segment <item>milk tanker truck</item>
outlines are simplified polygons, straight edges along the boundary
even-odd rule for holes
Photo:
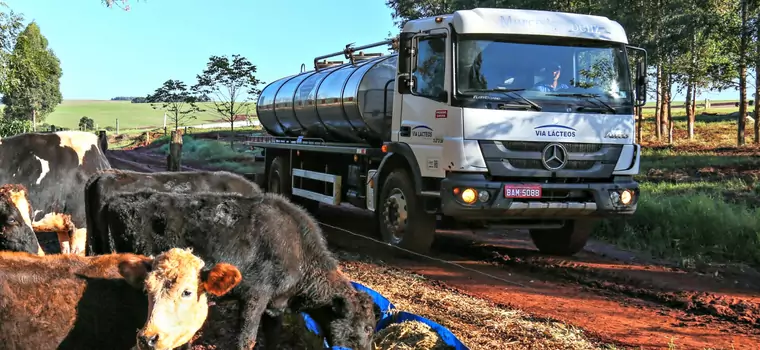
[[[417,252],[425,252],[433,242],[437,216],[464,223],[473,222],[488,226],[528,229],[537,248],[545,254],[572,255],[584,248],[595,221],[605,217],[632,215],[636,209],[640,188],[633,178],[640,170],[640,148],[634,137],[634,108],[646,103],[646,50],[629,46],[623,26],[605,17],[557,12],[479,8],[408,21],[397,38],[359,47],[349,44],[341,51],[314,58],[314,69],[273,81],[261,91],[256,109],[260,123],[269,135],[252,140],[250,145],[264,149],[265,168],[261,182],[268,191],[280,193],[312,211],[320,203],[338,205],[344,202],[373,212],[383,241]],[[362,51],[386,45],[386,54]],[[339,55],[347,61],[327,61]],[[631,75],[629,61],[637,67]]]

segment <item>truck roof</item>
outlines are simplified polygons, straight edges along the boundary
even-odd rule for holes
[[[451,24],[458,34],[508,34],[554,36],[593,39],[628,44],[628,40],[624,29],[619,23],[602,16],[535,10],[502,9],[494,8],[476,8],[469,10],[460,10],[450,14],[411,20],[406,23],[403,28],[403,32],[415,32],[437,28],[444,28]],[[439,24],[434,20],[438,17],[443,18]]]

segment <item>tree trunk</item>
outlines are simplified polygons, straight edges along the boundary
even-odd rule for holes
[[[666,119],[667,123],[666,122],[668,137],[668,144],[673,144],[673,130],[672,107],[672,74],[668,73],[667,76],[666,97],[665,101],[666,103],[666,109],[665,113],[667,117]]]
[[[688,139],[693,141],[694,135],[694,126],[695,120],[694,111],[692,107],[693,101],[692,97],[693,93],[693,87],[690,81],[691,77],[687,78],[687,90],[685,100],[685,106],[687,115],[687,119]]]
[[[756,44],[755,75],[755,85],[754,108],[754,144],[760,144],[760,114],[759,116],[760,108],[760,39],[758,39],[755,44]],[[760,13],[758,13],[758,17],[756,22],[756,26],[759,34],[760,32]]]
[[[741,0],[741,28],[739,64],[739,85],[740,101],[737,134],[737,145],[742,146],[746,144],[745,134],[746,126],[747,104],[747,61],[749,34],[747,29],[748,25],[748,7],[747,0]]]
[[[33,108],[32,111],[32,131],[35,132],[37,131],[36,114],[36,109]]]
[[[230,140],[230,147],[233,148],[234,148],[234,139],[232,136],[234,133],[234,121],[235,119],[234,114],[230,119],[230,129],[231,133]]]
[[[662,111],[663,100],[662,91],[662,68],[661,64],[658,64],[656,70],[657,70],[656,75],[656,94],[655,127],[655,133],[657,141],[661,140],[661,130],[660,128],[662,116],[663,116]]]
[[[696,118],[696,105],[697,87],[696,83],[693,83],[692,90],[693,91],[691,109],[692,107],[692,115],[694,115],[695,120]]]

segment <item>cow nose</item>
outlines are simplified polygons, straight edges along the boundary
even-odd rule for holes
[[[153,336],[148,336],[143,334],[139,336],[139,340],[141,344],[142,345],[151,349],[155,348],[157,342],[159,338],[158,334],[152,335]]]

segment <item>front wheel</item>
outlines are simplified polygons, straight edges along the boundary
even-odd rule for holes
[[[385,242],[419,253],[427,252],[432,244],[434,237],[436,225],[436,216],[425,212],[423,201],[415,194],[412,180],[406,171],[399,169],[391,172],[385,181],[380,193],[377,213],[380,233]]]
[[[570,256],[576,254],[584,248],[589,238],[594,226],[595,221],[587,219],[567,221],[564,227],[557,229],[533,229],[529,231],[533,242],[540,252],[545,254],[563,256]]]

